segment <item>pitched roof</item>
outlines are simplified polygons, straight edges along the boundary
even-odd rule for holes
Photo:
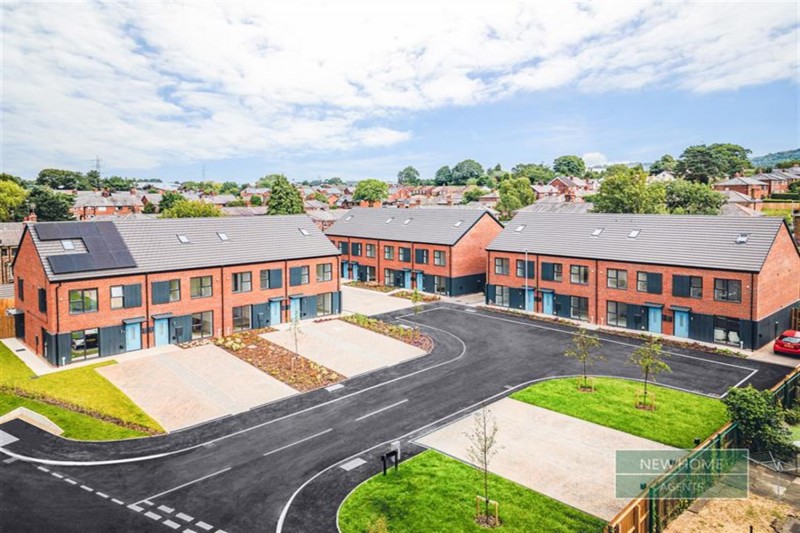
[[[784,224],[780,217],[731,217],[707,216],[528,213],[522,211],[486,249],[493,250],[523,252],[557,256],[754,272],[759,272],[774,240]],[[746,244],[736,244],[739,234],[749,234]],[[591,234],[597,230],[602,230],[598,237]],[[636,237],[632,237],[634,230],[640,231]]]
[[[24,227],[23,223],[15,223],[12,222],[8,223],[0,223],[0,246],[17,246],[21,239]]]
[[[748,177],[735,177],[713,184],[716,186],[728,186],[743,185],[762,186],[766,186],[767,184],[754,178]]]
[[[288,215],[282,216],[199,218],[136,220],[116,220],[105,222],[45,222],[27,225],[49,279],[53,281],[90,278],[211,267],[333,255],[339,255],[338,251],[306,215]],[[60,240],[43,240],[39,238],[39,228],[58,225],[68,227],[94,224],[113,224],[136,265],[132,267],[61,274],[54,274],[48,257],[88,252],[82,239],[73,239],[75,250],[65,251]],[[179,242],[177,235],[184,235],[191,241],[185,245]],[[224,233],[229,239],[223,242],[217,233]],[[301,229],[309,234],[304,235]]]
[[[349,211],[348,215],[338,221],[325,232],[329,235],[448,245],[453,245],[484,215],[491,216],[485,209],[456,209],[450,208],[408,209],[353,208]]]
[[[749,196],[739,192],[730,190],[723,191],[718,191],[722,194],[727,198],[726,203],[761,203],[761,200],[757,200]]]
[[[124,192],[106,193],[106,195],[101,191],[78,191],[75,197],[74,207],[78,208],[89,207],[106,207],[129,206],[142,206],[143,204],[138,193],[132,194],[128,191]]]
[[[537,201],[536,203],[526,206],[519,210],[519,212],[550,213],[588,213],[593,207],[593,203],[587,202],[553,202]]]

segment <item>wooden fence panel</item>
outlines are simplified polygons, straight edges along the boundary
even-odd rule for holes
[[[0,338],[10,338],[15,336],[15,329],[14,316],[6,316],[6,311],[14,306],[14,299],[0,299]]]

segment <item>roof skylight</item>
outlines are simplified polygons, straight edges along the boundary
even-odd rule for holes
[[[464,220],[458,220],[452,225],[457,228],[463,225]]]
[[[628,238],[634,239],[638,237],[641,232],[641,230],[640,229],[636,229],[634,230],[633,230],[629,233]]]
[[[603,233],[604,229],[605,228],[598,228],[594,230],[591,235],[594,237],[598,237]]]
[[[347,215],[345,218],[345,220],[349,220],[348,221],[352,219],[353,217],[353,215]]]
[[[740,233],[737,237],[735,242],[737,243],[735,244],[746,244],[748,240],[750,234],[748,233]]]
[[[388,224],[389,223],[393,221],[394,219],[394,217],[390,217],[384,222]]]
[[[217,234],[220,240],[223,241],[228,241],[229,239],[229,238],[226,233],[218,232]]]
[[[61,244],[63,249],[68,251],[75,250],[75,245],[73,241],[71,240],[61,240]]]
[[[190,243],[190,242],[189,238],[185,235],[181,234],[177,234],[177,237],[179,241],[181,244],[185,244]]]
[[[519,225],[513,230],[518,233],[523,231],[526,227],[525,223],[520,225]]]
[[[307,229],[303,228],[298,228],[301,234],[305,236],[309,236],[310,234],[310,233]]]
[[[403,225],[408,225],[413,219],[414,218],[409,218],[405,220],[404,219]]]

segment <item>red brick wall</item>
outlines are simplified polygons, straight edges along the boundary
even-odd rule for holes
[[[800,261],[791,235],[786,227],[782,226],[769,253],[756,282],[757,293],[756,302],[756,315],[759,320],[767,317],[777,311],[797,302],[800,298]]]
[[[453,248],[453,254],[452,277],[458,277],[486,273],[486,260],[487,256],[486,247],[503,231],[503,226],[491,216],[487,214],[482,216],[479,220]]]
[[[38,353],[42,354],[42,345],[41,328],[51,332],[54,328],[49,322],[55,323],[53,310],[55,301],[54,297],[55,291],[52,287],[48,287],[46,276],[29,232],[26,232],[19,247],[17,260],[14,269],[14,277],[15,307],[25,312],[25,337],[24,342]],[[39,313],[38,303],[38,288],[48,288],[47,299],[48,314]],[[17,290],[17,283],[19,279],[23,279],[24,289],[24,300],[20,300]]]

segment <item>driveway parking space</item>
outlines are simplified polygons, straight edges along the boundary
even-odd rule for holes
[[[343,311],[347,313],[357,313],[370,316],[413,307],[413,305],[410,301],[405,299],[392,297],[385,293],[342,285]]]
[[[168,431],[181,429],[223,416],[242,412],[259,405],[295,394],[297,391],[215,346],[210,344],[187,349],[176,348],[169,352],[127,361],[96,369],[131,398],[134,402]]]
[[[506,398],[488,406],[498,426],[497,440],[499,453],[490,461],[489,470],[496,474],[605,520],[610,520],[628,503],[628,499],[615,499],[615,454],[617,449],[640,450],[672,450],[668,446],[511,399]],[[466,434],[474,427],[473,417],[469,416],[419,439],[418,443],[466,462],[471,462],[467,451],[471,444]]]
[[[350,377],[384,367],[393,365],[425,354],[424,350],[339,320],[331,320],[317,323],[302,323],[298,335],[298,350],[301,355],[334,371],[345,376]],[[292,351],[295,351],[294,336],[290,329],[262,334],[263,337]]]

